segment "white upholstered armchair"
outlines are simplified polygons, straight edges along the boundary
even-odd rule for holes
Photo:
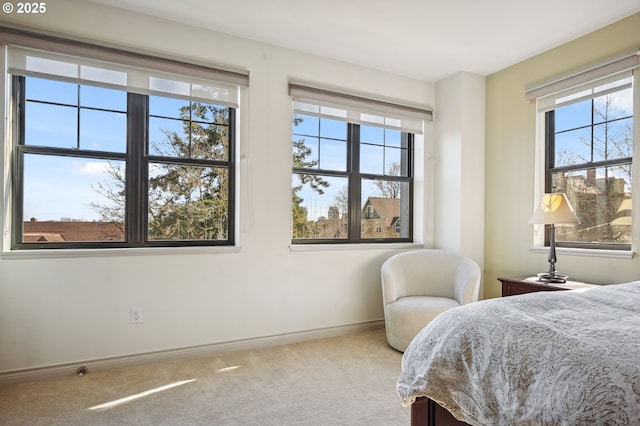
[[[459,254],[442,250],[424,249],[401,253],[393,256],[383,263],[381,273],[386,333],[388,344],[403,353],[418,332],[443,311],[478,300],[481,272],[479,266],[472,260]]]

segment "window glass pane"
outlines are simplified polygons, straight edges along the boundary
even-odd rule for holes
[[[384,145],[385,137],[385,129],[381,127],[370,126],[362,125],[360,128],[360,141],[363,143],[382,145]]]
[[[319,169],[337,171],[347,171],[347,132],[348,126],[346,122],[297,114],[293,118],[292,128],[293,138],[293,168],[300,168]]]
[[[228,126],[224,126],[211,124],[206,124],[192,123],[191,132],[190,158],[196,159],[225,161],[229,161],[229,139]]]
[[[347,171],[347,123],[339,121],[297,114],[294,118],[292,127],[293,139],[293,168],[308,168],[338,171]]]
[[[35,100],[48,102],[58,104],[63,104],[77,106],[78,100],[78,84],[57,81],[32,77],[25,77],[26,84],[25,95],[27,100]]]
[[[320,136],[326,138],[331,138],[335,139],[346,140],[347,136],[347,123],[343,121],[324,119],[320,119]]]
[[[95,150],[125,153],[127,142],[127,120],[126,113],[85,109],[81,109],[80,116],[80,149]]]
[[[150,97],[150,103],[150,110],[156,113],[149,118],[149,154],[179,158],[184,158],[225,161],[229,161],[229,108],[208,104],[178,100],[170,98],[156,97]],[[151,105],[153,99],[153,108]]]
[[[188,158],[189,148],[189,135],[184,131],[190,127],[188,121],[153,117],[149,117],[149,154],[163,156],[178,158]]]
[[[319,175],[312,175],[293,173],[292,184],[292,235],[294,239],[347,239],[348,207],[348,178]]]
[[[627,118],[596,125],[594,127],[594,161],[601,161],[608,160],[631,157],[633,144],[632,139],[632,118]]]
[[[80,87],[80,106],[103,109],[114,111],[125,112],[127,111],[127,95],[126,91],[84,85]]]
[[[556,225],[556,238],[558,242],[603,243],[631,243],[631,188],[632,184],[631,163],[618,166],[593,168],[568,172],[558,172],[553,174],[553,184],[557,187],[559,192],[566,192],[570,202],[574,208],[580,223],[573,225]]]
[[[393,176],[408,176],[408,156],[407,158],[408,148],[406,145],[406,137],[403,143],[402,132],[388,129],[369,126],[361,126],[360,165],[361,172],[367,174],[371,174]]]
[[[404,169],[406,170],[403,170],[402,164],[406,164],[406,159],[403,159],[403,156],[406,155],[406,150],[397,148],[385,148],[385,169],[384,174],[388,176],[407,176],[407,171],[405,166]]]
[[[229,218],[229,187],[228,170],[224,168],[191,166],[172,164],[151,163],[149,169],[149,186],[148,239],[169,241],[188,240],[224,240],[228,238]]]
[[[186,107],[191,109],[184,109],[181,113],[184,119],[190,118],[193,122],[212,124],[212,123],[221,124],[228,124],[229,117],[228,115],[228,107],[219,106],[198,102],[192,102]]]
[[[562,166],[587,163],[592,161],[591,140],[591,127],[569,131],[555,134],[555,167]]]
[[[192,103],[192,120],[200,122],[212,123],[229,126],[229,108],[227,107],[210,104],[196,103]]]
[[[579,128],[590,124],[592,119],[591,113],[592,113],[592,100],[587,100],[557,109],[555,113],[555,119],[556,121],[555,126],[556,132]]]
[[[24,229],[24,243],[99,241],[124,241],[124,184],[125,166],[124,162],[43,155],[24,154],[24,193],[23,216],[25,220]]]
[[[149,111],[150,115],[163,117],[184,119],[189,117],[189,109],[190,102],[186,100],[180,99],[156,96],[149,96]]]
[[[299,114],[294,115],[292,131],[294,135],[300,135],[319,136],[319,117],[310,116]]]
[[[362,180],[361,238],[368,239],[409,238],[409,183],[382,179],[378,180]]]
[[[385,129],[385,145],[388,147],[401,147],[402,140],[401,136],[402,132],[397,130],[387,129]]]
[[[191,125],[184,130],[190,131],[189,138],[190,142],[189,153],[189,158],[195,159],[225,161],[229,161],[229,108],[208,104],[193,102],[191,104]]]
[[[633,95],[632,88],[629,88],[598,97],[594,99],[594,109],[595,113],[594,122],[599,123],[629,117],[632,115],[632,109]]]
[[[363,144],[360,147],[360,173],[384,175],[384,146]]]
[[[77,148],[77,108],[73,107],[27,102],[25,114],[25,145],[54,147],[61,148]]]
[[[346,171],[347,153],[347,145],[346,141],[324,139],[320,139],[320,159],[319,168],[325,170]]]
[[[307,137],[302,138],[295,135],[293,135],[293,167],[298,168],[317,169],[319,165],[319,138]]]

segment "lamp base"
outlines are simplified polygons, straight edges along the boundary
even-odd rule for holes
[[[537,274],[538,280],[539,281],[547,283],[564,283],[570,278],[566,275],[557,273],[551,273],[547,272],[545,273],[539,273]]]

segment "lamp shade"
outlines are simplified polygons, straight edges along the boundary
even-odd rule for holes
[[[572,206],[564,193],[546,193],[542,198],[540,203],[533,214],[528,224],[565,224],[578,223],[579,221]]]

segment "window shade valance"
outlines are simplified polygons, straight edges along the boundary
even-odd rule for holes
[[[389,127],[416,134],[423,134],[423,121],[432,121],[432,109],[428,107],[421,107],[373,99],[345,93],[338,92],[292,82],[288,85],[290,95],[293,99],[294,112],[302,114],[311,115],[346,121],[357,124]]]
[[[581,102],[588,99],[592,99],[625,89],[632,86],[632,71],[629,70],[602,78],[574,87],[542,97],[537,99],[537,112],[542,113],[562,107]]]
[[[628,72],[640,66],[640,51],[636,50],[588,68],[579,71],[566,76],[537,85],[526,90],[526,100],[530,102],[538,100],[541,98],[583,85],[589,85],[593,82],[619,73]],[[620,78],[624,78],[621,74]]]
[[[152,94],[165,94],[185,97],[237,107],[239,102],[239,87],[248,85],[249,79],[248,73],[225,70],[132,52],[8,28],[0,27],[0,41],[8,46],[8,71],[13,74],[45,77],[50,76],[65,80],[121,89],[137,93]]]

